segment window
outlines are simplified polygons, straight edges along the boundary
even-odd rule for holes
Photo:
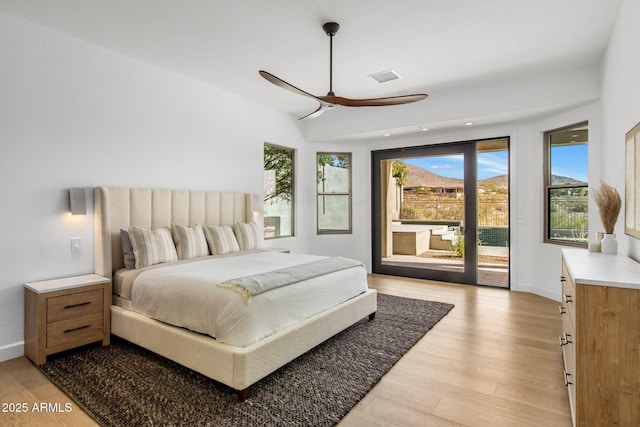
[[[264,144],[264,235],[265,239],[281,237],[288,237],[293,236],[294,224],[294,150],[269,144]]]
[[[317,234],[351,234],[351,153],[317,153]]]
[[[555,243],[577,246],[586,246],[588,239],[588,123],[580,124],[545,132],[545,230],[544,242]]]

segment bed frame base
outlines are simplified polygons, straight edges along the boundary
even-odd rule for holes
[[[248,387],[242,390],[237,390],[237,401],[239,402],[243,402],[247,400],[251,395],[251,387]],[[368,315],[369,322],[374,320],[376,316],[376,312],[374,312]]]
[[[248,388],[241,390],[237,391],[237,398],[238,402],[243,402],[247,400],[250,397],[251,393],[251,387],[248,387]]]
[[[111,333],[176,362],[235,389],[239,401],[246,400],[250,394],[250,386],[327,339],[364,318],[374,319],[377,306],[377,295],[375,290],[368,289],[365,293],[246,347],[239,347],[221,343],[210,337],[154,320],[140,314],[115,306],[111,306]]]

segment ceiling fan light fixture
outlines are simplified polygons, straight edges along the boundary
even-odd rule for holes
[[[389,81],[396,80],[401,78],[395,71],[390,69],[390,70],[383,71],[375,73],[369,75],[369,77],[371,77],[379,83],[384,83]]]

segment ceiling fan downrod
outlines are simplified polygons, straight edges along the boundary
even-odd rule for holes
[[[335,95],[332,89],[332,44],[333,36],[338,32],[339,28],[339,24],[332,22],[328,22],[323,25],[323,29],[330,38],[330,82],[329,86],[330,86],[327,96],[335,96]]]

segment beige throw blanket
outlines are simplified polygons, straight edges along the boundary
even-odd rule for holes
[[[355,260],[341,257],[331,257],[303,264],[259,274],[227,280],[218,284],[219,287],[231,289],[241,294],[245,302],[248,303],[251,297],[278,288],[334,272],[343,270],[355,267],[362,266],[361,262]]]

